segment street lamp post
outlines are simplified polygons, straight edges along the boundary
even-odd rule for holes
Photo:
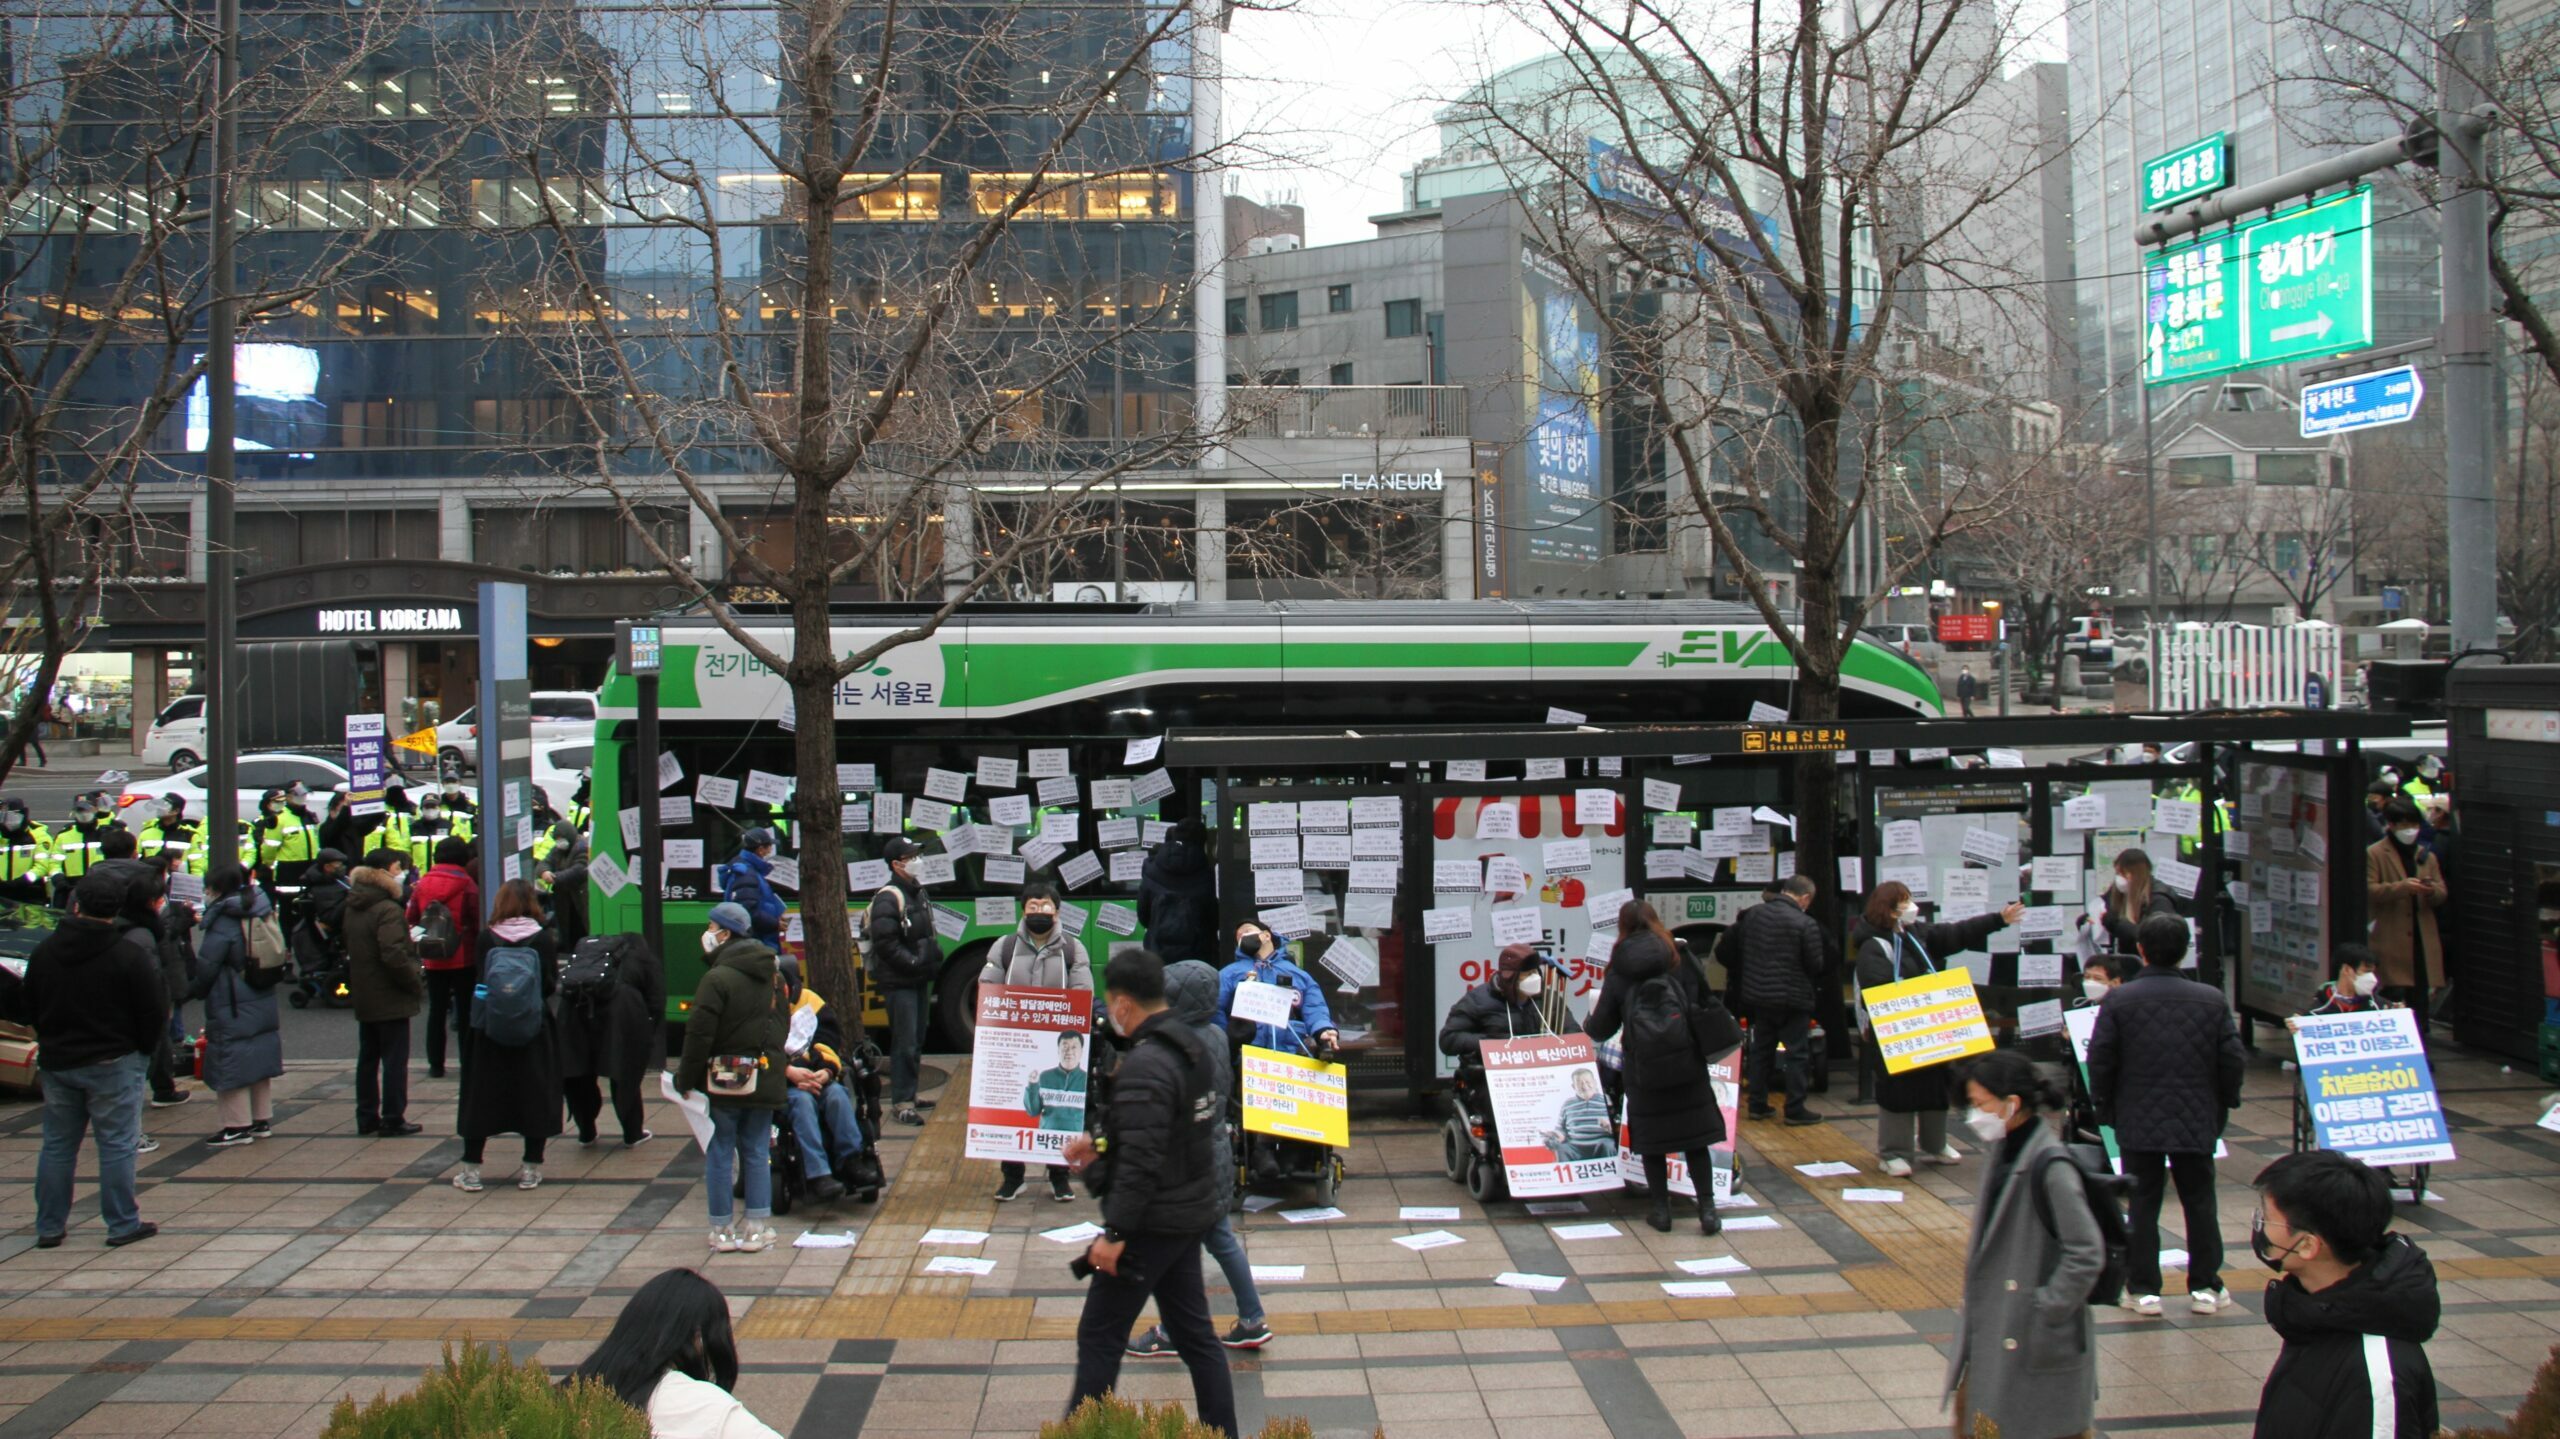
[[[1995,639],[1995,675],[1998,692],[1998,714],[2004,718],[2009,714],[2010,702],[2009,685],[2010,649],[2001,620],[2002,604],[1999,600],[1985,600],[1982,607],[1993,619]]]

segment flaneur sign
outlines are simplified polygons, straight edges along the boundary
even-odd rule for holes
[[[985,984],[979,986],[965,1150],[967,1158],[1061,1164],[1066,1143],[1085,1129],[1092,994],[1088,991]]]
[[[1598,1051],[1589,1037],[1573,1034],[1484,1041],[1481,1050],[1507,1184],[1513,1196],[1528,1198],[1622,1188],[1619,1139],[1597,1066]]]
[[[2372,340],[2371,193],[2361,189],[2228,232],[2153,253],[2145,265],[2145,382],[2156,385],[2364,347]]]
[[[2214,193],[2231,185],[2228,132],[2220,132],[2180,149],[2144,162],[2141,194],[2146,208],[2157,210],[2178,202]]]
[[[2295,1033],[2296,1059],[2320,1148],[2338,1151],[2374,1167],[2452,1162],[2456,1155],[2413,1014],[2405,1008],[2303,1018]]]
[[[1315,1142],[1336,1148],[1348,1147],[1347,1065],[1321,1062],[1304,1056],[1248,1045],[1243,1047],[1240,1081],[1244,1127],[1249,1132]]]
[[[1995,1047],[1969,972],[1958,970],[1861,990],[1861,994],[1884,1067],[1890,1075],[1986,1052]]]
[[[1434,470],[1429,472],[1407,473],[1402,472],[1362,474],[1346,473],[1340,476],[1340,488],[1347,491],[1376,491],[1422,493],[1441,493],[1445,488],[1444,471]]]
[[[1809,727],[1756,725],[1744,730],[1742,752],[1747,754],[1832,752],[1848,747],[1847,730],[1836,727]]]
[[[1941,643],[1991,643],[1995,638],[1995,620],[1990,614],[1942,614],[1936,618],[1937,637]]]
[[[2421,374],[2415,366],[2405,366],[2303,386],[2300,399],[2299,431],[2306,438],[2338,434],[2407,422],[2417,415],[2424,392]]]

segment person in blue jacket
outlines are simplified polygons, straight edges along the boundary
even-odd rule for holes
[[[786,905],[770,883],[771,857],[777,844],[771,829],[759,827],[744,831],[738,853],[723,867],[721,900],[739,904],[752,917],[752,938],[779,951]]]
[[[1228,1020],[1230,1031],[1243,1036],[1246,1024],[1231,1017],[1238,987],[1248,979],[1292,989],[1294,1019],[1287,1027],[1255,1022],[1244,1042],[1262,1048],[1297,1054],[1311,1054],[1309,1040],[1318,1040],[1329,1049],[1339,1040],[1323,990],[1309,973],[1289,958],[1287,947],[1271,930],[1251,920],[1239,925],[1234,959],[1220,971],[1217,1013]]]

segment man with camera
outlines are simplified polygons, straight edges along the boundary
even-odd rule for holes
[[[1172,1015],[1167,1005],[1163,962],[1144,950],[1128,950],[1110,959],[1103,986],[1111,1023],[1129,1044],[1115,1071],[1098,1137],[1078,1136],[1065,1153],[1102,1201],[1104,1230],[1074,1267],[1091,1280],[1079,1328],[1076,1380],[1068,1411],[1115,1386],[1131,1327],[1152,1296],[1167,1335],[1191,1373],[1198,1419],[1230,1436],[1238,1432],[1231,1376],[1210,1312],[1201,1271],[1202,1239],[1224,1213],[1227,1181],[1215,1151],[1221,1101],[1211,1054],[1198,1035]]]

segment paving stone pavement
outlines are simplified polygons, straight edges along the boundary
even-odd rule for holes
[[[745,1362],[739,1392],[765,1420],[789,1435],[913,1439],[1030,1434],[1068,1391],[1079,1286],[1065,1267],[1075,1251],[1038,1233],[1093,1217],[1092,1204],[993,1203],[994,1165],[961,1159],[961,1105],[945,1105],[922,1131],[891,1127],[882,1149],[895,1181],[880,1204],[789,1215],[782,1231],[859,1232],[856,1247],[709,1256],[697,1153],[670,1109],[652,1116],[662,1137],[638,1149],[555,1141],[538,1191],[515,1190],[509,1141],[493,1143],[486,1193],[452,1190],[454,1080],[416,1080],[413,1140],[357,1139],[344,1069],[298,1065],[279,1083],[277,1137],[243,1149],[204,1148],[211,1104],[150,1112],[164,1148],[143,1160],[143,1210],[163,1231],[149,1243],[106,1250],[85,1177],[65,1246],[31,1247],[37,1107],[0,1106],[0,1436],[313,1435],[338,1397],[402,1389],[453,1339],[475,1336],[562,1368],[582,1357],[637,1285],[667,1266],[702,1266],[733,1298]],[[1441,1175],[1437,1120],[1390,1107],[1358,1115],[1341,1221],[1291,1225],[1275,1211],[1238,1216],[1256,1264],[1305,1267],[1303,1280],[1264,1287],[1277,1342],[1234,1361],[1243,1418],[1303,1414],[1321,1434],[1421,1439],[1607,1433],[1617,1439],[1945,1433],[1939,1392],[1979,1161],[1889,1182],[1872,1170],[1873,1113],[1836,1094],[1816,1099],[1836,1122],[1808,1129],[1746,1125],[1746,1209],[1781,1226],[1711,1239],[1645,1228],[1638,1194],[1591,1198],[1617,1236],[1566,1242],[1515,1202],[1480,1207]],[[2544,1087],[2478,1058],[2451,1054],[2438,1074],[2463,1155],[2400,1220],[2438,1264],[2447,1319],[2430,1349],[2449,1426],[2510,1414],[2560,1332],[2560,1136],[2532,1128]],[[2239,1308],[2218,1317],[2101,1315],[2101,1427],[2111,1435],[2245,1436],[2276,1340],[2257,1315],[2259,1272],[2247,1253],[2248,1177],[2287,1146],[2289,1075],[2261,1058],[2232,1128],[2219,1197]],[[1733,1298],[1670,1300],[1676,1260],[1738,1256]],[[1133,1396],[1188,1399],[1180,1364],[1130,1362],[1122,1388]],[[932,1256],[957,1251],[998,1262],[986,1278],[923,1276]],[[1522,1293],[1489,1282],[1506,1269],[1566,1277],[1556,1293]],[[931,1226],[989,1231],[986,1244],[954,1251],[919,1244]],[[1415,1254],[1394,1237],[1444,1227],[1465,1243]],[[1399,1222],[1406,1204],[1458,1206],[1460,1222]],[[1901,1204],[1850,1203],[1843,1190],[1887,1183],[1904,1192]],[[1791,1167],[1828,1159],[1861,1164],[1856,1176],[1810,1179]]]

